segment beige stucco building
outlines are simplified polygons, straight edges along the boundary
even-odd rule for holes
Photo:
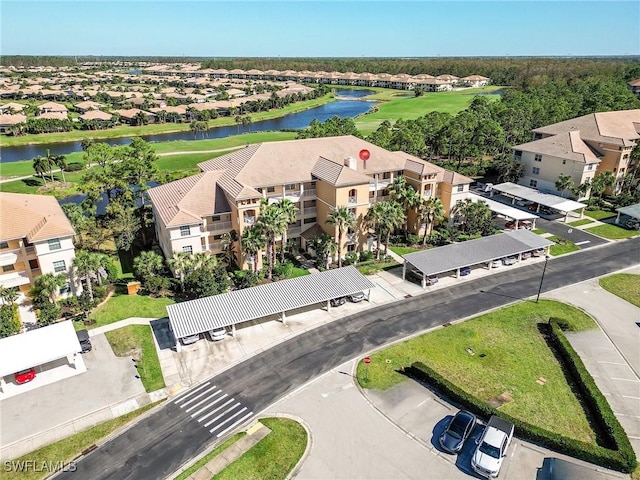
[[[633,110],[594,113],[533,130],[534,141],[514,146],[514,159],[524,164],[525,172],[519,183],[546,192],[560,194],[554,186],[560,174],[570,175],[575,185],[579,185],[591,179],[598,173],[608,171],[613,173],[620,182],[625,174],[629,172],[631,165],[631,152],[640,137],[640,109]]]
[[[0,192],[0,267],[2,271],[0,275],[0,285],[9,288],[16,288],[25,295],[33,285],[34,279],[41,274],[65,274],[69,282],[59,290],[60,296],[81,293],[81,287],[73,272],[72,262],[75,257],[73,238],[75,233],[69,221],[55,198],[51,196],[20,194]]]
[[[403,152],[392,152],[352,136],[341,136],[256,144],[199,164],[202,173],[150,189],[148,193],[152,204],[159,243],[167,259],[177,252],[222,252],[222,234],[235,230],[240,238],[244,230],[254,225],[260,213],[260,203],[263,198],[273,202],[286,198],[292,201],[298,209],[296,221],[290,224],[286,235],[302,249],[306,248],[306,242],[318,233],[325,232],[338,239],[337,229],[325,222],[329,214],[335,207],[347,207],[355,214],[357,227],[344,235],[343,253],[368,249],[370,237],[363,219],[371,205],[378,201],[389,199],[388,185],[399,175],[403,175],[422,197],[439,197],[444,204],[446,215],[457,200],[466,198],[472,180]],[[409,228],[418,234],[425,225],[416,225],[415,213],[408,212]],[[238,242],[236,249],[244,266],[247,261]],[[362,160],[359,153],[364,150],[369,152],[368,160]]]

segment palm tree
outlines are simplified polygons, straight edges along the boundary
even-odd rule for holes
[[[268,279],[272,280],[273,267],[275,260],[275,251],[276,237],[281,234],[287,227],[286,219],[281,210],[275,204],[270,205],[265,201],[263,201],[259,218],[255,225],[262,231],[266,239],[267,245],[268,269]]]
[[[415,209],[418,205],[421,198],[413,186],[407,183],[405,176],[396,176],[391,184],[387,187],[389,191],[391,199],[402,205],[406,211],[410,209]],[[407,225],[403,222],[403,230],[407,231]]]
[[[425,229],[422,244],[426,244],[427,235],[432,232],[434,222],[443,220],[444,216],[444,206],[440,199],[432,197],[426,199],[422,199],[418,207],[417,211],[419,222],[420,224],[425,223]]]
[[[292,201],[288,199],[280,199],[276,204],[280,210],[286,221],[287,225],[296,221],[298,209]],[[284,262],[285,258],[285,247],[287,243],[287,228],[285,228],[282,233],[281,249],[280,254],[280,263]]]
[[[47,183],[46,178],[44,174],[49,171],[49,161],[47,157],[43,157],[39,155],[33,159],[33,167],[37,176],[39,174],[45,184]]]
[[[34,286],[30,292],[30,296],[35,297],[44,296],[48,298],[50,302],[57,306],[57,297],[59,288],[66,284],[67,280],[64,274],[55,275],[51,273],[45,274],[35,277]]]
[[[93,290],[91,277],[95,274],[100,265],[100,261],[97,255],[87,251],[80,250],[76,252],[76,256],[73,261],[73,266],[78,270],[79,278],[84,279],[91,303],[94,299]]]
[[[563,197],[567,189],[571,189],[574,184],[572,177],[568,175],[561,173],[558,178],[555,184],[556,189],[561,192],[561,197]]]
[[[235,248],[236,243],[238,239],[238,233],[234,230],[232,230],[223,234],[221,239],[223,248],[227,261],[228,266],[237,265],[237,258]]]
[[[65,173],[64,174],[66,167],[67,169],[66,159],[64,155],[53,155],[55,156],[51,156],[51,160],[52,164],[60,168],[62,174],[63,180],[66,184]]]
[[[192,254],[185,252],[176,252],[173,257],[168,260],[169,267],[171,268],[175,275],[177,275],[180,281],[181,289],[183,292],[185,288],[184,283],[185,277],[193,263]]]
[[[310,246],[315,252],[317,256],[323,263],[324,269],[329,269],[332,255],[336,253],[338,246],[335,240],[330,234],[323,233],[314,237],[310,241]]]
[[[385,240],[385,256],[387,255],[390,236],[392,232],[404,223],[406,216],[402,206],[398,203],[394,201],[377,202],[382,205],[381,209],[382,213],[381,218],[381,229],[384,233],[386,237]]]
[[[373,230],[377,238],[376,260],[379,260],[380,256],[380,245],[382,233],[382,226],[384,211],[384,202],[377,202],[370,207],[365,216],[365,221],[369,229]]]
[[[343,237],[344,233],[350,229],[354,229],[356,224],[356,219],[353,213],[346,207],[338,207],[332,209],[328,215],[326,221],[327,224],[332,225],[338,230],[338,239],[337,243],[338,259],[338,268],[342,267],[342,253]]]
[[[8,288],[0,285],[0,302],[5,305],[11,305],[17,300],[18,296],[17,291],[13,288]]]
[[[244,230],[241,239],[242,250],[251,261],[254,273],[257,273],[258,267],[257,255],[264,246],[266,241],[266,239],[263,233],[260,229],[254,226]]]
[[[594,176],[591,182],[591,194],[600,202],[601,199],[606,189],[614,185],[616,180],[616,179],[612,172],[608,171],[605,171]]]

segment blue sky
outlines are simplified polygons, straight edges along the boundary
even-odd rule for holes
[[[286,1],[128,1],[70,1],[2,0],[0,53],[4,55],[147,55],[227,57],[363,57],[626,55],[640,55],[640,2],[636,0],[622,1],[458,1]]]

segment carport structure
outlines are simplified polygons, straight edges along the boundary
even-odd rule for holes
[[[408,263],[423,273],[422,288],[426,288],[426,278],[446,272],[455,271],[458,279],[462,267],[470,266],[488,263],[496,259],[517,255],[520,262],[522,253],[543,248],[546,255],[553,242],[527,230],[520,229],[513,231],[435,248],[404,255],[403,274],[404,280]]]
[[[633,219],[640,220],[640,204],[631,205],[617,208],[616,210],[618,213],[615,222],[618,225],[620,218],[621,215],[627,215],[633,218]]]
[[[520,221],[527,220],[532,220],[532,228],[535,228],[535,220],[539,217],[535,214],[518,209],[476,194],[470,193],[468,198],[469,198],[475,202],[481,201],[485,203],[491,211],[514,221],[515,223],[515,228],[517,229]]]
[[[284,280],[167,306],[170,325],[176,340],[176,347],[180,348],[179,339],[219,328],[231,326],[235,336],[235,325],[248,321],[280,313],[283,324],[286,322],[286,311],[326,302],[327,310],[331,309],[329,300],[363,291],[367,291],[367,300],[370,300],[370,290],[376,286],[352,266],[315,273],[291,279]]]
[[[66,357],[69,366],[75,369],[84,369],[84,363],[78,354],[82,351],[71,320],[66,321],[61,322],[19,334],[0,339],[0,392],[4,392],[6,385],[5,377],[24,370],[49,363]]]
[[[580,218],[583,218],[584,209],[588,205],[555,195],[542,193],[537,190],[510,182],[506,182],[493,186],[490,195],[492,198],[496,191],[507,197],[511,198],[512,205],[519,199],[530,201],[537,204],[536,213],[539,213],[541,205],[558,211],[564,213],[565,217],[564,221],[567,221],[569,213],[580,209]]]

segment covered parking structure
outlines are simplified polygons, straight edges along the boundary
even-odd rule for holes
[[[331,299],[342,297],[360,292],[366,292],[367,302],[370,298],[370,290],[376,286],[352,266],[340,268],[248,288],[167,306],[170,326],[176,339],[176,347],[180,349],[179,339],[198,334],[218,328],[232,326],[232,334],[235,335],[235,325],[248,321],[280,313],[282,321],[286,323],[286,312],[291,310],[325,302],[329,311]]]
[[[475,202],[480,201],[484,202],[492,212],[505,217],[511,219],[515,222],[515,228],[517,229],[521,221],[528,220],[532,221],[532,228],[535,228],[535,220],[540,217],[532,213],[521,210],[482,196],[470,193],[468,198],[469,198]]]
[[[67,366],[73,368],[78,374],[87,370],[79,354],[82,350],[71,320],[67,320],[23,333],[0,339],[0,393],[6,393],[8,386],[5,377],[11,376],[9,381],[13,381],[13,374],[21,371],[40,366],[62,359],[66,359]]]
[[[627,215],[636,220],[640,220],[640,204],[631,205],[617,208],[616,210],[618,213],[615,222],[617,225],[619,222],[621,215]]]
[[[583,218],[584,210],[587,205],[579,202],[551,194],[542,193],[537,190],[510,182],[506,182],[493,186],[490,192],[490,196],[493,197],[494,193],[498,192],[511,199],[512,204],[521,199],[533,202],[537,204],[536,213],[540,213],[540,207],[543,206],[559,211],[565,215],[565,222],[567,221],[569,213],[575,211],[580,210],[580,218]]]
[[[544,249],[546,255],[553,242],[527,230],[520,229],[477,239],[412,253],[404,255],[403,274],[405,280],[408,263],[422,273],[422,287],[426,289],[426,278],[446,272],[456,271],[456,277],[460,277],[460,269],[464,267],[488,263],[490,269],[492,260],[518,255],[518,261],[522,260],[522,253],[540,249]]]

